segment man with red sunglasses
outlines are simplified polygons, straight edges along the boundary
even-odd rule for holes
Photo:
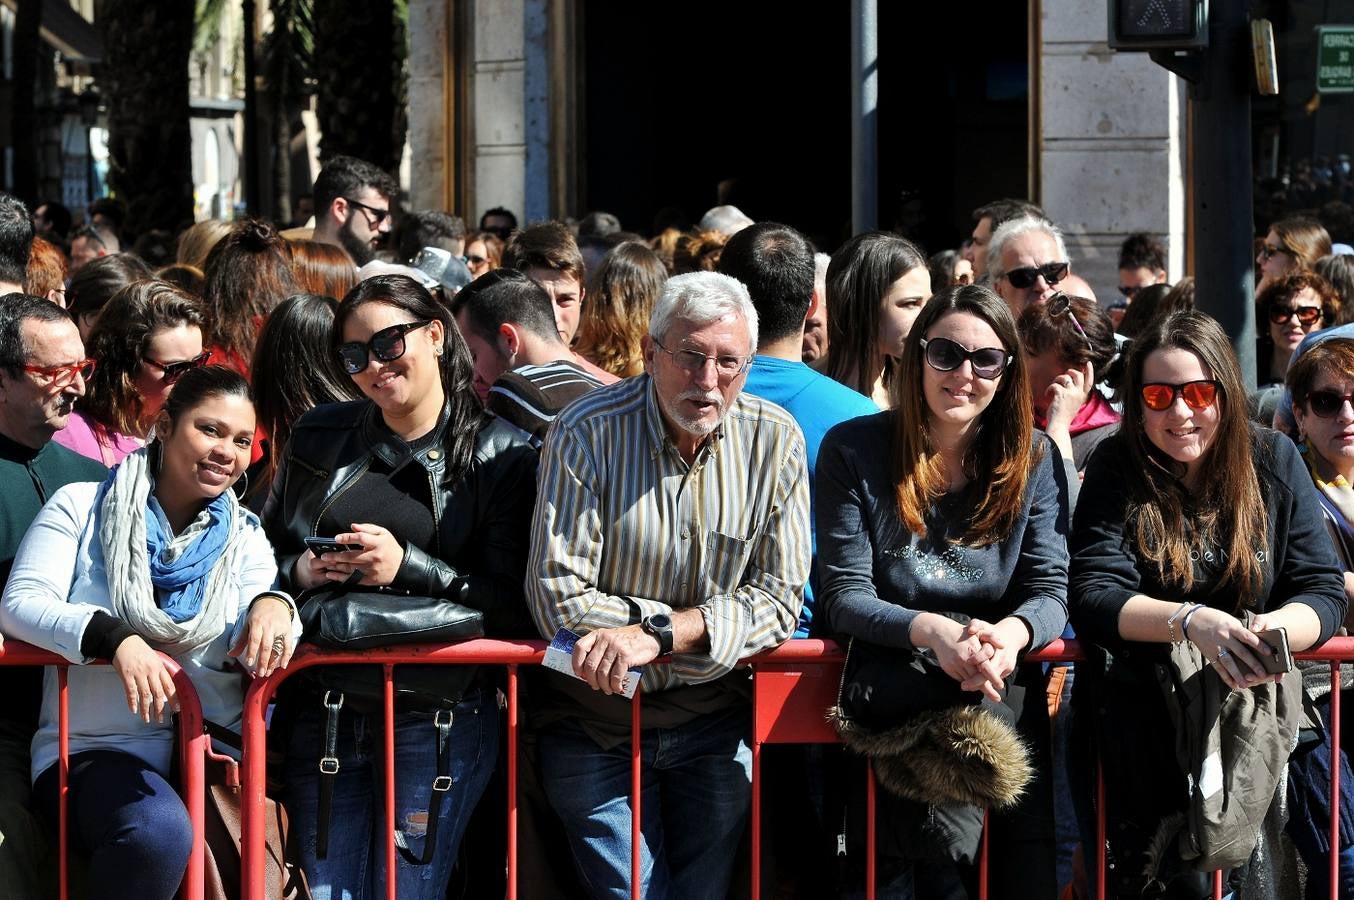
[[[55,444],[50,438],[65,425],[76,399],[84,394],[84,373],[90,370],[78,329],[63,309],[41,298],[12,292],[0,298],[0,498],[0,587],[6,582],[17,549],[39,509],[61,487],[71,482],[102,481],[107,471],[99,464]],[[0,707],[0,878],[5,898],[36,898],[46,895],[38,873],[56,871],[43,857],[50,852],[40,827],[27,807],[30,793],[29,745],[37,726],[42,677],[41,668],[0,667],[0,695],[7,699]]]
[[[1045,302],[1057,292],[1057,286],[1070,273],[1070,265],[1061,231],[1050,221],[1041,217],[1025,215],[1002,224],[993,235],[988,246],[987,265],[993,290],[1006,302],[1017,319],[1028,305]]]

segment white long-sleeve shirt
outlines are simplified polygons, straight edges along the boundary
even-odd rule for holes
[[[110,666],[85,666],[92,661],[80,652],[85,629],[97,611],[112,613],[102,547],[93,524],[97,482],[69,484],[56,492],[35,518],[18,550],[0,605],[0,633],[61,655],[74,664],[69,673],[70,754],[93,749],[114,749],[137,756],[162,772],[168,771],[174,746],[170,722],[145,724],[129,710],[121,680]],[[235,527],[246,530],[243,564],[229,576],[237,601],[226,613],[227,628],[214,641],[177,659],[195,685],[206,719],[239,731],[245,679],[237,662],[226,654],[243,628],[250,603],[260,593],[274,588],[277,570],[273,552],[256,517],[242,507]],[[33,779],[58,760],[58,701],[56,672],[50,666],[45,673],[40,723],[32,744]],[[293,621],[293,638],[300,638],[300,621]]]

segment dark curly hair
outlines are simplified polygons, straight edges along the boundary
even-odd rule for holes
[[[200,302],[184,290],[164,280],[140,280],[122,289],[109,300],[88,337],[87,353],[99,362],[88,382],[79,407],[107,431],[141,436],[149,423],[143,421],[142,400],[135,384],[142,358],[148,351],[151,339],[157,332],[183,325],[195,326],[205,332],[206,316]]]

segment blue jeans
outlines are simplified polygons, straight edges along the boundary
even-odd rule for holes
[[[651,900],[724,900],[751,806],[751,711],[744,707],[725,713],[703,716],[675,729],[647,729],[642,736],[642,804],[641,891],[636,895]],[[604,751],[575,723],[569,722],[540,734],[543,783],[550,802],[564,822],[580,877],[592,898],[631,898],[630,743]]]
[[[361,900],[385,896],[386,871],[384,738],[381,717],[340,712],[337,752],[341,767],[335,779],[326,859],[316,859],[320,762],[326,710],[316,699],[297,714],[286,763],[291,822],[298,831],[301,860],[314,900]],[[494,690],[472,687],[453,711],[450,769],[453,784],[442,801],[434,855],[427,866],[412,866],[397,854],[397,895],[403,900],[441,900],[456,861],[458,847],[471,813],[485,789],[496,762],[499,712]],[[422,856],[433,782],[437,772],[435,731],[432,712],[395,713],[396,828],[414,854]]]
[[[116,750],[90,750],[70,756],[68,807],[71,847],[90,857],[89,875],[90,897],[111,900],[171,900],[176,894],[185,871],[192,842],[192,826],[181,798],[161,774],[138,757]],[[34,805],[54,835],[59,821],[57,765],[46,768],[33,783]]]

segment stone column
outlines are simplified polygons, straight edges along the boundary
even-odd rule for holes
[[[455,61],[452,56],[452,0],[408,0],[408,121],[407,142],[410,166],[408,186],[410,208],[455,211],[454,133]]]
[[[1091,283],[1103,305],[1118,299],[1117,257],[1120,243],[1130,232],[1147,231],[1163,239],[1169,251],[1169,277],[1173,282],[1185,275],[1186,195],[1184,171],[1186,106],[1182,82],[1150,60],[1146,53],[1118,53],[1108,49],[1105,0],[1041,0],[1039,83],[1039,203],[1065,231],[1074,271]]]

